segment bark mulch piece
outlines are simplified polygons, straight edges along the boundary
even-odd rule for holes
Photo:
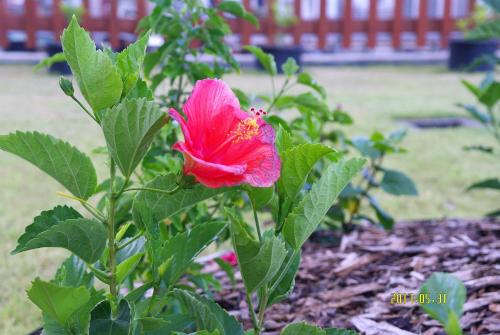
[[[361,226],[353,232],[342,237],[339,247],[310,241],[303,247],[303,257],[294,291],[288,299],[271,307],[266,314],[266,334],[278,334],[280,329],[289,323],[303,320],[325,327],[340,327],[354,329],[364,334],[419,334],[432,335],[445,334],[441,326],[423,313],[420,307],[414,304],[394,305],[390,303],[393,292],[417,293],[420,286],[433,272],[449,272],[461,279],[467,288],[467,300],[461,322],[465,332],[472,334],[500,334],[500,221],[486,219],[480,220],[449,219],[413,222],[404,222],[397,224],[391,233],[372,226]],[[240,276],[237,272],[238,283],[236,289],[232,288],[224,272],[217,270],[216,275],[223,283],[223,290],[216,295],[216,300],[250,327]]]

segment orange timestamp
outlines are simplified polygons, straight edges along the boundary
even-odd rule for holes
[[[418,294],[412,293],[396,292],[393,293],[391,298],[390,303],[395,305],[408,304],[416,304],[414,303],[423,304],[446,304],[447,298],[447,293],[440,293],[433,295],[426,293],[416,293]]]

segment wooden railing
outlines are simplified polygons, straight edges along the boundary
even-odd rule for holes
[[[315,4],[319,7],[319,16],[312,19],[301,18],[303,0],[295,0],[293,5],[299,22],[282,32],[292,35],[294,44],[301,44],[304,34],[314,34],[317,38],[317,49],[326,49],[329,34],[339,34],[341,47],[348,49],[352,47],[354,33],[366,33],[366,48],[376,48],[379,33],[389,33],[393,48],[398,49],[402,47],[402,34],[408,32],[415,34],[417,48],[426,46],[429,32],[438,33],[441,47],[446,48],[451,31],[455,30],[456,17],[452,17],[452,6],[454,1],[466,1],[467,8],[464,15],[468,14],[474,6],[475,0],[436,0],[444,7],[439,10],[443,14],[438,17],[428,16],[431,0],[418,0],[418,13],[412,17],[405,16],[403,10],[407,0],[393,0],[392,13],[387,19],[377,17],[379,0],[366,0],[368,11],[366,18],[356,19],[354,15],[354,0],[316,0]],[[8,31],[22,31],[26,33],[25,48],[35,49],[37,45],[37,32],[42,31],[53,32],[56,39],[59,37],[66,23],[60,8],[61,0],[53,0],[49,9],[43,8],[38,0],[26,0],[15,8],[8,0],[0,0],[0,47],[5,48],[9,45]],[[147,0],[135,0],[135,8],[133,17],[119,17],[119,0],[102,0],[103,16],[95,17],[87,10],[82,22],[86,29],[93,32],[107,32],[109,41],[113,48],[118,48],[120,44],[119,34],[124,32],[133,33],[140,18],[147,14],[149,6]],[[253,4],[266,9],[260,18],[260,29],[256,30],[252,25],[239,19],[230,19],[230,24],[235,34],[239,35],[241,44],[249,44],[255,34],[264,34],[269,42],[279,29],[273,20],[272,6],[267,5],[270,0],[262,1],[240,0],[250,11]],[[342,11],[338,17],[329,17],[327,7],[330,1],[342,1]],[[90,0],[83,0],[83,5],[88,9]]]

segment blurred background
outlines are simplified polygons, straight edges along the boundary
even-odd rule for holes
[[[410,176],[418,187],[418,197],[395,197],[380,190],[375,191],[379,200],[398,221],[438,218],[477,218],[498,207],[500,199],[496,191],[466,192],[467,185],[498,173],[497,159],[479,152],[465,152],[463,148],[477,145],[490,146],[495,142],[477,120],[468,116],[457,104],[475,102],[474,98],[460,81],[464,79],[478,86],[487,71],[494,71],[499,37],[469,39],[468,35],[475,27],[497,15],[477,0],[241,0],[242,4],[260,20],[259,28],[226,13],[232,33],[224,39],[243,69],[238,73],[232,73],[224,78],[232,86],[257,95],[270,93],[271,87],[265,75],[255,68],[255,58],[243,49],[244,44],[259,45],[274,55],[279,67],[290,56],[325,87],[328,102],[348,112],[354,123],[339,126],[349,137],[407,129],[407,135],[403,143],[406,153],[387,157],[385,164]],[[120,50],[137,38],[136,29],[140,19],[152,11],[161,0],[0,0],[0,133],[5,134],[15,130],[37,130],[80,143],[80,149],[89,153],[103,142],[98,127],[85,121],[85,117],[69,99],[60,93],[57,74],[34,70],[35,64],[60,51],[59,37],[70,15],[77,15],[96,42]],[[49,192],[61,188],[37,170],[11,155],[0,153],[0,273],[0,334],[25,334],[40,325],[39,316],[23,292],[33,274],[50,276],[65,253],[40,249],[14,256],[9,255],[23,229],[39,211],[62,201]],[[152,52],[164,43],[164,35],[152,35],[149,47]],[[287,79],[279,74],[276,79],[277,87]],[[200,61],[211,62],[211,57],[201,54]],[[218,1],[207,1],[205,6],[217,6]],[[66,73],[63,65],[52,70]],[[172,1],[172,6],[182,6],[182,1]],[[99,161],[99,154],[91,157]],[[98,169],[103,170],[103,159]]]

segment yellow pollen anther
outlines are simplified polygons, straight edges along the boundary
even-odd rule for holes
[[[254,136],[258,135],[259,127],[258,123],[256,118],[248,118],[239,122],[237,126],[236,130],[232,131],[232,135],[234,136],[233,143],[236,143],[252,139]]]

